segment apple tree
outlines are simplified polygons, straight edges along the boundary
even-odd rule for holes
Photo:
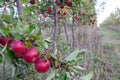
[[[62,47],[64,47],[62,51],[57,46],[58,25],[59,24],[64,24],[72,19],[72,25],[73,39],[74,37],[74,30],[73,28],[75,20],[83,24],[85,21],[85,23],[90,22],[94,25],[96,21],[95,18],[96,17],[94,8],[96,1],[92,0],[89,1],[85,0],[73,0],[75,1],[69,0],[18,0],[1,0],[0,3],[1,10],[0,17],[1,18],[0,23],[0,64],[2,65],[3,69],[2,78],[3,80],[10,79],[14,80],[19,79],[31,79],[38,80],[36,79],[48,80],[55,79],[63,80],[67,80],[74,79],[80,72],[85,71],[83,67],[79,66],[80,63],[82,63],[83,57],[86,51],[84,49],[80,50],[70,49],[69,48],[65,43]],[[50,40],[43,38],[42,33],[41,31],[44,26],[46,19],[50,19],[54,26],[52,40]],[[10,75],[6,77],[6,72],[5,67],[10,67],[9,73]]]

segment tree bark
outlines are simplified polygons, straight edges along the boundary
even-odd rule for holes
[[[74,32],[74,16],[73,14],[72,23],[71,29],[72,33],[72,38],[73,42],[72,40],[72,45],[73,51],[75,47],[75,43]]]
[[[55,52],[56,48],[56,42],[58,31],[58,24],[57,20],[58,20],[57,7],[53,8],[55,9],[54,20],[54,25],[53,38],[53,52]]]
[[[64,23],[64,28],[65,32],[66,40],[67,45],[69,46],[69,39],[67,29],[67,25],[68,24]]]
[[[21,0],[16,0],[17,6],[18,16],[23,16],[23,12],[21,8],[22,7]]]

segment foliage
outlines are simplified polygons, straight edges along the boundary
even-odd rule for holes
[[[0,45],[0,63],[3,64],[5,63],[12,66],[10,70],[11,73],[9,79],[30,79],[28,78],[35,79],[40,79],[45,80],[45,79],[49,80],[53,79],[64,80],[68,80],[72,79],[78,75],[85,70],[82,66],[79,66],[82,62],[84,58],[86,51],[85,49],[78,50],[74,50],[70,48],[72,47],[67,45],[62,41],[62,45],[56,47],[55,49],[52,45],[54,44],[54,40],[52,41],[46,40],[48,39],[43,38],[42,34],[42,29],[46,28],[47,27],[55,25],[56,28],[56,24],[61,22],[62,23],[70,22],[72,17],[74,19],[79,23],[82,23],[82,25],[88,24],[93,25],[96,23],[96,15],[95,8],[96,0],[89,0],[91,1],[85,0],[73,0],[75,1],[69,0],[70,1],[63,0],[57,1],[59,0],[40,0],[42,1],[36,0],[29,0],[31,1],[25,0],[19,0],[22,1],[16,0],[1,0],[0,3],[0,7],[4,9],[1,11],[0,18],[1,18],[0,23],[0,33],[1,41],[3,41]],[[36,62],[34,63],[30,63],[24,60],[24,58],[19,58],[16,56],[16,52],[12,49],[11,44],[7,44],[9,40],[18,40],[24,43],[27,51],[29,47],[36,47],[39,53],[39,58],[41,59],[45,59],[50,62],[49,63],[51,67],[45,74],[39,73],[35,70],[35,66]],[[91,79],[92,75],[92,73],[82,77],[82,79]],[[5,39],[7,38],[6,42],[4,42],[3,35]],[[58,46],[61,42],[58,39],[59,44],[57,43]],[[61,5],[64,6],[64,8],[61,8]],[[47,22],[52,23],[50,24],[46,24]],[[1,77],[5,77],[4,75]],[[60,13],[57,12],[61,11],[60,12]],[[2,44],[5,43],[4,45]],[[25,54],[24,52],[23,55]],[[4,65],[3,68],[5,67]]]
[[[110,14],[110,16],[105,19],[101,24],[101,26],[112,25],[119,25],[120,23],[120,18],[119,13],[120,15],[120,9],[118,8],[116,8],[116,10]]]

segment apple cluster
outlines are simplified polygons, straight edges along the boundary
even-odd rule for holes
[[[66,11],[69,7],[72,7],[73,4],[71,1],[67,1],[67,0],[64,2],[64,4],[61,3],[59,0],[55,0],[55,2],[61,8],[58,10],[58,12],[57,12],[58,14],[63,14],[64,16],[67,15],[67,11]],[[66,6],[67,6],[67,7]],[[65,8],[66,7],[66,8]]]
[[[19,58],[23,58],[26,62],[31,63],[35,63],[35,68],[38,72],[43,73],[47,72],[50,68],[50,63],[48,59],[42,58],[39,57],[39,53],[37,49],[34,47],[27,48],[25,44],[20,40],[18,40],[10,39],[4,36],[0,36],[0,44],[3,46],[8,45],[13,52],[14,52],[16,57]]]

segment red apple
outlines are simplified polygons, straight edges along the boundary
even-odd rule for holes
[[[60,5],[60,8],[63,9],[64,7],[64,5]]]
[[[59,9],[57,13],[60,14],[60,10]]]
[[[65,12],[62,14],[67,15],[67,13]]]
[[[67,5],[71,7],[72,6],[72,2],[67,2]]]
[[[29,1],[31,4],[35,4],[35,0],[31,0]]]
[[[11,45],[12,50],[16,53],[24,53],[26,49],[26,47],[24,43],[22,41],[18,40],[14,40],[11,44],[10,47]]]
[[[80,19],[80,16],[77,16],[75,17],[77,21],[78,20]]]
[[[49,7],[47,11],[49,13],[53,12],[52,11],[51,7]]]
[[[49,60],[43,59],[38,59],[35,64],[35,67],[38,72],[43,73],[47,72],[50,68],[50,64]]]
[[[43,13],[44,14],[42,14],[45,19],[47,17],[47,15]]]
[[[55,1],[55,3],[58,3],[60,1],[56,0]]]
[[[4,36],[0,36],[0,44],[4,46],[7,44],[8,46],[12,43],[13,39],[12,38],[10,39]]]
[[[10,40],[8,38],[4,36],[0,36],[0,44],[4,46],[5,46],[5,44]]]
[[[39,56],[38,51],[36,48],[32,47],[28,49],[27,49],[23,56],[24,60],[29,63],[33,63],[37,60]]]

